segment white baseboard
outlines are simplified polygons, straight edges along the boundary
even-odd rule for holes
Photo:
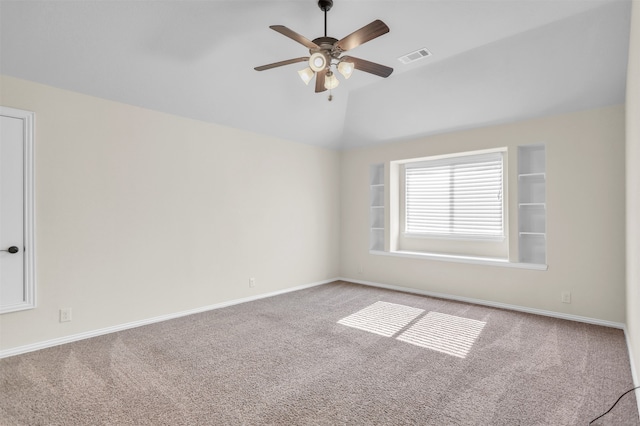
[[[586,317],[520,306],[490,301],[434,292],[412,288],[347,278],[340,277],[339,280],[365,285],[393,290],[411,293],[433,297],[493,307],[551,317],[603,326],[625,330],[625,324],[621,323]]]
[[[138,327],[207,311],[218,309],[234,305],[253,301],[313,287],[336,281],[338,278],[331,279],[298,286],[268,293],[232,300],[188,310],[154,317],[99,329],[75,334],[17,347],[4,350],[0,350],[0,359],[25,353],[47,348],[102,335]]]
[[[627,329],[625,325],[624,330],[625,337],[628,350],[628,354],[630,362],[630,366],[634,387],[640,386],[640,384],[635,366],[632,347],[629,338]],[[640,398],[638,394],[639,389],[636,392],[636,399],[639,416],[640,416]]]
[[[0,359],[59,345],[128,329],[177,318],[189,315],[213,310],[305,289],[333,282],[338,280],[387,289],[464,302],[546,316],[610,327],[625,330],[625,325],[620,323],[531,308],[489,301],[433,292],[405,287],[347,278],[339,277],[263,294],[228,301],[184,311],[168,314],[132,322],[89,331],[4,350],[0,350]],[[634,383],[637,383],[637,378],[631,357]],[[629,350],[631,346],[627,343]]]

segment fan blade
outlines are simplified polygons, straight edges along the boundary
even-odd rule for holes
[[[319,49],[319,46],[303,36],[284,26],[280,25],[273,25],[268,27],[280,33],[305,46],[310,49]]]
[[[335,46],[344,52],[352,49],[371,40],[389,32],[390,30],[386,24],[380,20],[376,20],[336,42]]]
[[[393,68],[388,67],[380,64],[364,60],[359,58],[349,56],[345,56],[341,58],[343,61],[350,62],[354,63],[354,68],[358,70],[366,72],[382,77],[386,78],[393,72]]]
[[[253,68],[257,71],[262,71],[282,66],[300,62],[308,61],[310,57],[298,57],[300,58],[296,58],[278,62],[265,65]]]
[[[324,70],[316,72],[316,79],[315,92],[318,93],[328,90],[325,87],[325,78],[327,71],[325,68]]]

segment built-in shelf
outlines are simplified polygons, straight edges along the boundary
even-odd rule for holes
[[[523,173],[518,175],[518,178],[521,179],[537,178],[542,179],[546,179],[546,173],[542,172],[538,172],[534,173]]]
[[[369,226],[370,238],[370,250],[377,251],[383,251],[385,247],[385,230],[384,226],[385,218],[385,209],[384,205],[385,197],[385,177],[384,164],[376,164],[370,166],[369,186],[370,192],[370,222]]]
[[[518,146],[518,214],[519,248],[519,261],[523,263],[546,264],[546,211],[547,207],[546,200],[546,162],[545,145],[541,144]]]

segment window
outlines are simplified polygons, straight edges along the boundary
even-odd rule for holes
[[[503,202],[503,158],[502,151],[488,154],[459,156],[437,160],[409,163],[405,164],[405,225],[404,230],[405,234],[478,238],[489,237],[504,237]]]
[[[390,251],[413,252],[442,255],[467,256],[507,260],[509,255],[507,200],[507,162],[506,148],[495,149],[440,156],[401,160],[390,163],[392,183],[390,190],[392,228],[390,232]]]

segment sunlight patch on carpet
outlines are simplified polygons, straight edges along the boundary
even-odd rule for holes
[[[424,309],[415,308],[403,305],[379,301],[361,310],[338,321],[339,324],[355,328],[388,337],[392,336],[401,330],[413,320],[423,313]]]
[[[465,358],[483,329],[486,322],[450,315],[434,312],[429,312],[399,336],[398,340],[422,347],[445,353],[456,357]]]

